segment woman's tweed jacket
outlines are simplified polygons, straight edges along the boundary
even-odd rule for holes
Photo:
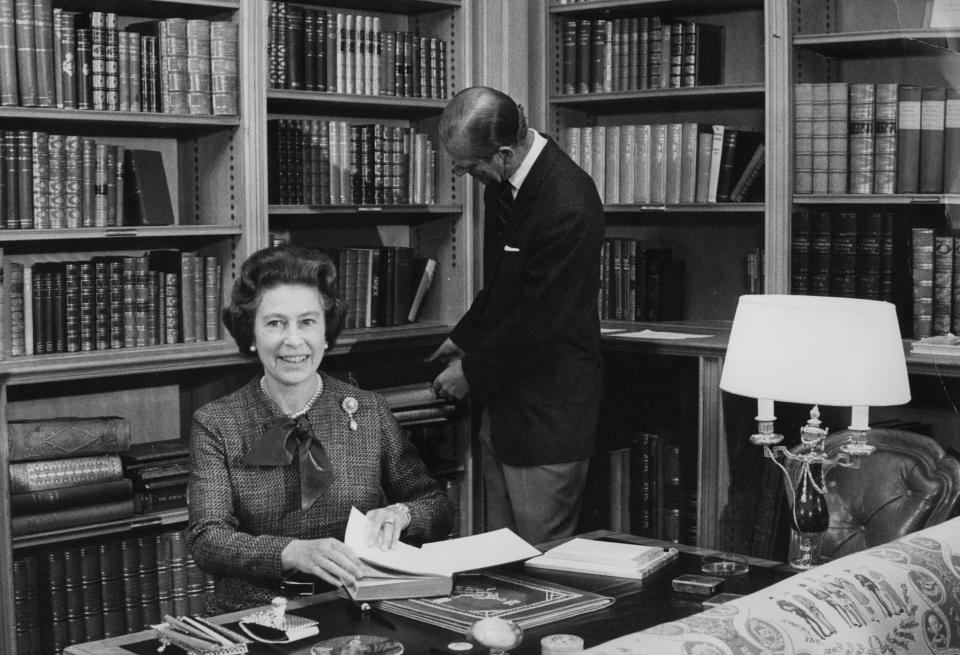
[[[453,510],[444,492],[428,474],[422,461],[381,397],[322,374],[324,392],[307,414],[313,430],[330,456],[335,478],[309,510],[301,511],[299,467],[296,458],[290,466],[267,467],[247,466],[241,460],[273,421],[283,416],[281,410],[262,392],[257,377],[240,389],[196,410],[192,426],[187,541],[191,554],[201,569],[214,575],[216,591],[207,611],[222,612],[269,603],[278,594],[282,577],[281,552],[292,539],[343,538],[351,505],[363,512],[394,502],[405,502],[411,510],[411,523],[403,535],[405,541],[428,541],[443,538],[450,530]],[[350,415],[341,407],[345,398],[353,396],[358,402],[356,431],[349,430]]]

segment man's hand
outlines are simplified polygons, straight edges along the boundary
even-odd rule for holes
[[[459,400],[465,397],[469,392],[469,384],[463,373],[462,363],[459,357],[450,362],[444,370],[437,376],[432,385],[435,394],[439,397],[447,398],[451,400]]]
[[[447,338],[427,359],[428,362],[439,361],[448,364],[452,361],[462,358],[465,354],[451,339]]]

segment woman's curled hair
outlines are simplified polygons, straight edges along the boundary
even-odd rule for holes
[[[285,284],[312,286],[319,291],[325,322],[325,338],[329,347],[333,347],[343,325],[346,309],[338,294],[338,283],[336,267],[328,254],[295,246],[284,245],[265,248],[254,253],[245,260],[233,286],[229,305],[223,309],[222,318],[225,326],[236,342],[240,352],[245,355],[252,355],[251,347],[254,342],[254,319],[261,292]]]

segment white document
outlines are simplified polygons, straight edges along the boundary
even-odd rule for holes
[[[648,339],[675,340],[701,338],[707,338],[713,335],[694,334],[671,332],[655,331],[648,329],[636,332],[619,333],[617,337],[624,337],[634,339]]]
[[[402,572],[426,575],[450,575],[459,572],[489,567],[541,555],[538,550],[507,528],[472,536],[428,543],[420,549],[401,542],[392,550],[382,550],[377,546],[367,546],[366,531],[370,521],[357,508],[352,508],[345,534],[344,542],[363,560],[378,567],[387,568]]]

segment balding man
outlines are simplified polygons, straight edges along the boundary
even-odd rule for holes
[[[487,528],[509,527],[534,544],[575,534],[590,460],[594,449],[602,395],[602,382],[598,309],[599,267],[604,231],[603,207],[593,180],[552,141],[528,127],[521,107],[507,95],[488,87],[471,87],[456,94],[445,109],[440,122],[440,140],[452,159],[456,175],[469,174],[484,185],[484,287],[447,339],[430,358],[448,363],[433,384],[438,394],[459,399],[470,393],[485,407],[481,429]]]

